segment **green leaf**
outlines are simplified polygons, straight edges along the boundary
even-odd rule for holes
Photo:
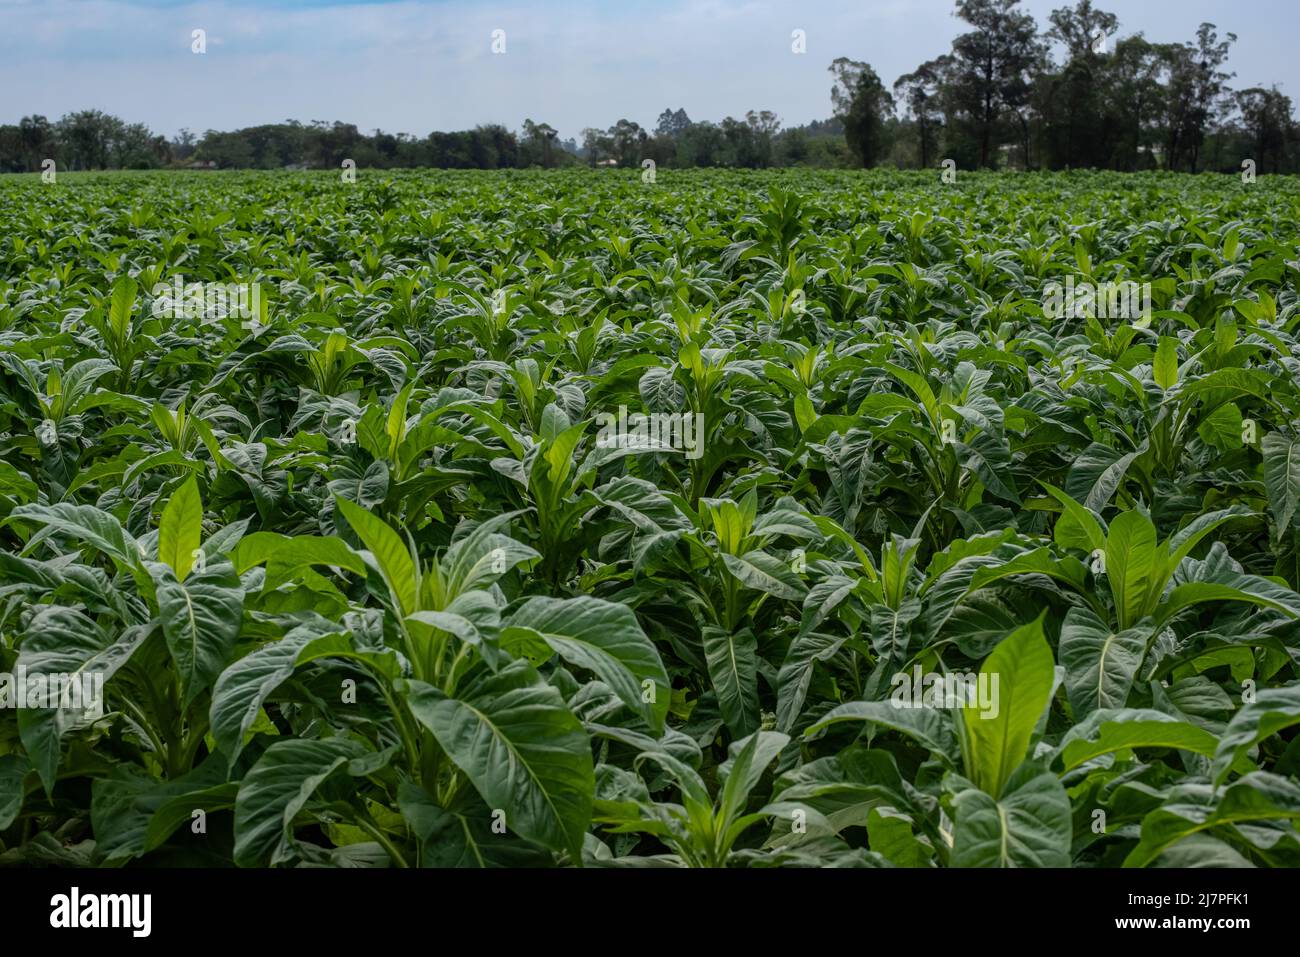
[[[1059,651],[1060,660],[1065,669],[1065,683],[1069,700],[1077,722],[1094,710],[1124,707],[1146,651],[1147,631],[1135,628],[1117,632],[1086,608],[1074,607],[1068,611],[1062,624]]]
[[[531,598],[518,608],[508,621],[508,628],[527,628],[534,632],[570,664],[593,672],[612,689],[629,708],[644,718],[655,736],[662,734],[671,696],[670,680],[654,644],[646,636],[631,609],[624,605],[587,596],[566,599],[539,597]]]
[[[240,788],[240,782],[224,782],[168,799],[152,814],[145,834],[142,849],[145,853],[164,844],[176,830],[195,821],[195,811],[203,811],[205,815],[217,811],[231,810],[235,807]]]
[[[1234,715],[1221,737],[1212,763],[1215,783],[1222,783],[1227,777],[1238,758],[1259,743],[1285,729],[1300,723],[1300,684],[1292,684],[1285,687],[1265,689],[1256,692],[1255,700],[1246,705]]]
[[[360,506],[343,498],[335,497],[337,506],[349,524],[373,556],[399,610],[405,616],[418,608],[417,572],[410,551],[395,532],[379,518]]]
[[[913,832],[913,825],[910,817],[889,806],[870,808],[867,820],[868,841],[871,849],[880,853],[892,863],[900,867],[923,868],[931,866],[933,849],[920,841]]]
[[[100,691],[151,635],[156,627],[153,623],[128,627],[118,632],[115,639],[96,625],[94,621],[75,609],[57,605],[42,605],[37,607],[27,625],[15,668],[24,668],[29,682],[36,675],[66,675],[64,687],[75,684],[83,693],[83,704],[90,708],[90,716],[71,708],[18,708],[17,715],[20,738],[47,791],[53,788],[61,754],[61,739],[65,733],[94,717],[94,703],[85,701],[85,690],[95,691],[94,682],[99,682]]]
[[[1158,387],[1167,392],[1177,384],[1178,378],[1178,368],[1177,339],[1163,335],[1159,340],[1153,363],[1153,371],[1154,379]]]
[[[1124,511],[1110,525],[1106,546],[1106,576],[1117,611],[1121,628],[1126,629],[1133,626],[1144,616],[1148,592],[1152,585],[1152,579],[1157,573],[1158,556],[1155,530],[1149,518],[1135,511]]]
[[[5,523],[20,519],[36,522],[46,526],[30,539],[23,551],[29,554],[37,543],[56,533],[66,535],[78,542],[95,548],[125,565],[137,565],[141,558],[139,547],[114,516],[95,507],[59,503],[54,505],[26,505],[15,508]]]
[[[1243,418],[1239,406],[1232,402],[1227,402],[1215,409],[1198,423],[1197,432],[1203,441],[1221,450],[1226,451],[1243,448]]]
[[[1076,455],[1068,473],[1065,488],[1067,494],[1093,512],[1099,513],[1104,510],[1121,485],[1131,464],[1148,449],[1145,439],[1135,450],[1122,454],[1104,444],[1094,443]]]
[[[1005,793],[997,800],[983,789],[967,788],[954,798],[955,819],[951,865],[957,867],[1069,867],[1072,833],[1070,800],[1060,781],[1049,771],[1034,762],[1025,762],[1006,782]]]
[[[1278,432],[1270,432],[1262,438],[1264,480],[1270,506],[1276,525],[1276,534],[1280,539],[1291,526],[1300,500],[1300,441]]]
[[[294,819],[325,781],[346,766],[350,760],[362,755],[365,749],[357,742],[342,737],[323,740],[291,739],[276,742],[269,747],[244,778],[236,800],[234,823],[234,861],[239,866],[249,867],[279,864],[288,858],[292,847]]]
[[[336,567],[364,576],[367,568],[361,557],[340,538],[333,536],[286,536],[270,532],[257,532],[243,538],[233,551],[231,557],[236,569],[240,574],[257,565],[265,565],[267,569],[262,591],[270,592],[301,577],[302,570],[316,566]]]
[[[245,734],[255,721],[265,701],[294,672],[300,651],[313,640],[326,633],[322,625],[307,624],[294,629],[283,638],[254,649],[221,672],[213,689],[209,715],[211,735],[232,766],[243,748]]]
[[[1049,701],[1053,688],[1055,667],[1050,647],[1044,637],[1041,618],[1016,630],[999,644],[984,662],[980,674],[980,681],[988,680],[995,707],[987,710],[963,708],[961,714],[967,741],[968,773],[977,786],[994,798],[998,798],[1011,775],[1026,757],[1034,730]]]
[[[1172,748],[1207,755],[1213,755],[1219,741],[1206,730],[1158,711],[1143,709],[1107,709],[1093,711],[1086,720],[1070,729],[1063,738],[1057,752],[1063,763],[1063,770],[1068,771],[1098,756],[1139,747]]]
[[[836,707],[803,732],[806,737],[813,737],[831,725],[846,721],[862,721],[883,726],[912,738],[951,765],[958,754],[958,740],[951,716],[946,709],[927,707],[905,707],[887,701],[854,701]]]
[[[759,731],[745,738],[732,742],[729,750],[733,755],[719,767],[719,776],[724,781],[719,801],[719,810],[723,824],[730,824],[744,812],[750,793],[758,783],[765,770],[777,757],[789,742],[789,737],[781,732]]]
[[[20,812],[24,801],[24,781],[27,774],[31,769],[31,764],[25,756],[14,754],[0,755],[0,832],[9,828]]]
[[[727,570],[746,586],[780,598],[802,601],[807,589],[791,567],[776,557],[758,550],[752,550],[741,556],[723,553],[722,558]]]
[[[1156,610],[1154,620],[1157,625],[1163,624],[1185,608],[1208,601],[1238,601],[1283,612],[1293,618],[1300,617],[1300,595],[1285,586],[1257,576],[1232,573],[1220,574],[1220,581],[1194,581],[1179,585],[1170,592]]]
[[[522,837],[557,850],[568,850],[574,859],[579,860],[583,838],[590,820],[595,782],[589,742],[579,720],[568,711],[557,689],[545,683],[529,663],[519,660],[495,674],[480,675],[453,698],[422,682],[408,681],[407,701],[412,715],[432,733],[446,753],[472,783],[490,809],[504,811],[506,828]]]
[[[229,561],[223,560],[207,566],[204,572],[190,576],[185,583],[178,582],[170,567],[155,563],[149,568],[155,583],[164,637],[180,677],[185,705],[189,705],[215,681],[231,655],[242,624],[244,591]]]
[[[1054,531],[1054,540],[1064,548],[1078,548],[1091,553],[1105,547],[1105,534],[1099,521],[1093,513],[1079,504],[1062,490],[1044,482],[1042,484],[1052,496],[1058,500],[1064,508],[1063,516],[1057,521]]]
[[[203,510],[196,479],[190,475],[171,496],[161,515],[158,536],[158,559],[172,568],[178,581],[184,581],[194,563],[194,554],[201,545]]]
[[[137,281],[124,271],[115,280],[112,288],[109,315],[110,326],[120,341],[124,341],[129,333],[131,316],[139,288]]]
[[[713,626],[705,626],[701,633],[707,669],[725,722],[735,737],[744,737],[757,729],[759,724],[759,709],[757,679],[757,641],[751,630],[744,629],[734,632]]]
[[[474,797],[471,801],[457,800],[454,810],[438,806],[426,791],[409,782],[403,782],[398,788],[397,803],[414,836],[424,845],[420,866],[431,868],[544,867],[554,865],[550,853],[538,847],[496,832],[491,812]]]
[[[803,708],[816,662],[826,662],[835,655],[848,639],[845,635],[836,636],[813,632],[798,635],[791,646],[777,676],[777,730],[789,732],[797,721]]]
[[[1234,782],[1221,792],[1202,784],[1190,783],[1176,787],[1155,810],[1146,815],[1142,822],[1140,840],[1124,861],[1124,867],[1145,867],[1174,844],[1212,829],[1217,833],[1236,834],[1238,824],[1277,820],[1292,822],[1300,820],[1300,785],[1281,776],[1262,771],[1254,771]]]

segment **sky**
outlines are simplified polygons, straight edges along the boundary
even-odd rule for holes
[[[181,130],[229,129],[290,119],[339,121],[417,135],[496,122],[517,130],[526,118],[550,123],[565,139],[628,118],[652,129],[663,108],[684,108],[693,120],[713,120],[768,108],[789,127],[830,115],[830,62],[841,55],[871,63],[887,86],[925,60],[945,52],[964,25],[953,16],[953,0],[348,0],[0,0],[0,124],[34,113],[56,119],[68,111],[96,108],[171,136]],[[1191,40],[1203,20],[1239,37],[1229,59],[1235,87],[1275,85],[1300,101],[1300,60],[1292,50],[1300,28],[1300,1],[1288,0],[1099,0],[1096,5],[1119,16],[1121,35],[1141,32],[1155,42]],[[1074,0],[1021,0],[1043,30],[1051,10]],[[194,53],[194,30],[204,30],[206,53]],[[794,53],[796,29],[803,32],[805,53]]]

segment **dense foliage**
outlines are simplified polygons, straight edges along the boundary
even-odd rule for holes
[[[1300,864],[1300,557],[1300,403],[1296,242],[1300,187],[1288,179],[1099,174],[986,175],[711,173],[595,176],[581,172],[364,174],[352,185],[321,174],[144,174],[0,179],[0,671],[12,676],[103,676],[103,709],[38,706],[0,709],[0,863],[319,865],[1051,866]],[[1137,319],[1051,318],[1045,287],[1065,282],[1149,281],[1153,310]],[[168,283],[259,283],[260,305],[250,317],[158,309]],[[601,424],[644,412],[700,423],[693,443],[602,442]],[[932,696],[924,676],[978,676],[979,703]]]

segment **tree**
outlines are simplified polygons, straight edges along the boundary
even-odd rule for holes
[[[524,124],[525,144],[530,154],[535,154],[544,168],[550,168],[554,165],[553,158],[553,144],[557,136],[557,131],[545,122],[537,124],[530,119],[526,119]]]
[[[253,164],[253,151],[248,141],[237,132],[220,132],[208,129],[196,149],[195,155],[198,160],[209,162],[215,162],[219,168],[246,168]]]
[[[613,140],[605,131],[594,128],[585,128],[583,132],[583,151],[589,165],[593,167],[606,158],[611,158],[613,153]]]
[[[1196,43],[1168,44],[1160,47],[1162,58],[1169,77],[1165,101],[1166,168],[1170,169],[1189,168],[1193,173],[1198,169],[1200,154],[1207,130],[1226,109],[1226,81],[1235,75],[1220,69],[1226,60],[1230,46],[1237,38],[1230,32],[1220,42],[1213,23],[1202,23],[1198,29]]]
[[[1154,165],[1154,129],[1164,102],[1164,91],[1159,81],[1163,67],[1159,48],[1147,41],[1139,34],[1119,41],[1108,61],[1101,96],[1106,105],[1106,125],[1113,133],[1113,143],[1106,165],[1112,168],[1130,171]]]
[[[809,157],[809,149],[807,137],[803,130],[799,128],[794,128],[783,133],[780,138],[780,165],[787,166],[796,166],[801,164]]]
[[[18,124],[19,147],[22,155],[23,169],[36,170],[40,168],[40,164],[44,158],[53,158],[57,149],[54,129],[46,117],[40,115],[24,116]]]
[[[868,64],[841,57],[833,61],[829,69],[835,79],[832,89],[832,103],[835,116],[843,122],[846,142],[851,153],[862,167],[874,166],[885,151],[885,121],[894,111],[893,97],[885,89],[878,75]]]
[[[692,125],[690,120],[684,109],[673,111],[667,108],[659,115],[655,129],[656,135],[668,136],[675,140],[679,139]]]
[[[1044,70],[1036,79],[1035,106],[1043,121],[1043,149],[1047,166],[1104,166],[1111,153],[1118,131],[1108,123],[1103,93],[1108,62],[1108,38],[1117,30],[1118,20],[1113,14],[1094,8],[1090,0],[1080,0],[1074,8],[1064,7],[1052,11],[1046,37],[1063,45],[1067,58],[1060,71]]]
[[[121,121],[98,110],[86,110],[64,115],[56,125],[56,132],[66,155],[69,169],[77,170],[104,169],[108,167],[110,143],[116,128],[121,125]]]
[[[640,165],[647,137],[645,131],[636,123],[627,119],[621,119],[608,130],[613,158],[617,159],[621,167],[635,167]]]
[[[678,139],[676,165],[686,167],[713,167],[722,165],[726,142],[721,129],[718,125],[706,122],[697,122],[690,125]]]
[[[1031,16],[1016,9],[1019,0],[957,0],[956,15],[976,29],[959,36],[953,41],[953,100],[971,124],[978,147],[978,161],[981,166],[992,166],[998,125],[1009,114],[1015,114],[1021,128],[1022,144],[1028,154],[1028,125],[1024,110],[1028,103],[1030,90],[1029,71],[1044,56],[1044,45],[1037,35],[1035,22]]]
[[[182,128],[175,140],[172,141],[171,147],[173,156],[178,160],[184,161],[192,155],[195,149],[196,139],[192,131],[187,128]]]
[[[1284,163],[1292,125],[1292,102],[1274,86],[1270,89],[1251,88],[1237,92],[1235,98],[1246,131],[1251,141],[1255,159],[1262,172],[1280,172]]]
[[[1048,19],[1052,25],[1047,32],[1047,38],[1064,44],[1068,55],[1067,61],[1095,62],[1097,58],[1105,55],[1109,37],[1114,34],[1118,26],[1118,18],[1112,14],[1093,7],[1090,0],[1080,0],[1074,8],[1064,7],[1053,10]]]
[[[929,168],[937,150],[937,132],[942,123],[942,118],[939,112],[939,94],[942,78],[952,65],[952,56],[945,55],[922,64],[913,72],[900,77],[894,84],[895,95],[902,97],[917,133],[919,160],[921,168]]]

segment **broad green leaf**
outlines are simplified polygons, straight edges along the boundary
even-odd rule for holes
[[[365,561],[340,538],[333,536],[285,536],[269,532],[257,532],[243,538],[235,548],[231,557],[237,571],[242,573],[258,565],[265,565],[267,570],[262,591],[268,592],[293,582],[304,569],[319,566],[337,567],[363,576],[367,573]]]
[[[394,602],[403,615],[409,614],[417,608],[417,571],[410,551],[394,531],[379,518],[360,506],[345,499],[336,497],[335,501],[340,512],[374,558],[390,590]]]
[[[1154,620],[1157,625],[1164,623],[1185,608],[1211,601],[1225,601],[1240,602],[1281,611],[1293,618],[1300,617],[1300,595],[1285,586],[1257,576],[1231,573],[1222,575],[1220,581],[1194,581],[1179,585],[1170,592],[1156,610]]]
[[[1129,468],[1148,449],[1145,441],[1133,450],[1123,454],[1101,443],[1094,443],[1075,456],[1069,470],[1064,488],[1065,493],[1092,512],[1099,513],[1104,510],[1123,482]]]
[[[1254,700],[1246,704],[1233,716],[1221,738],[1213,761],[1214,781],[1221,784],[1228,776],[1237,758],[1259,743],[1285,729],[1300,724],[1300,684],[1292,684],[1285,687],[1263,689],[1256,692]]]
[[[732,632],[713,626],[706,626],[701,633],[708,673],[726,724],[735,736],[743,737],[758,729],[759,711],[757,680],[757,642],[752,632],[747,629]]]
[[[507,628],[530,628],[569,664],[591,671],[612,688],[629,708],[643,717],[656,736],[661,735],[671,696],[670,681],[658,652],[646,636],[631,609],[624,605],[587,596],[566,599],[538,597],[529,599],[510,616]]]
[[[1219,741],[1208,731],[1160,712],[1148,709],[1106,709],[1092,711],[1087,720],[1069,729],[1057,751],[1063,763],[1063,770],[1068,771],[1096,757],[1118,751],[1140,747],[1171,748],[1207,755],[1214,754]]]
[[[159,523],[158,542],[158,559],[171,567],[177,580],[183,582],[194,564],[194,553],[201,547],[203,510],[196,479],[192,475],[182,483],[171,496],[163,510]]]
[[[1300,502],[1300,441],[1278,432],[1270,432],[1262,438],[1264,480],[1270,507],[1274,517],[1277,537],[1281,537],[1290,528]]]
[[[24,780],[32,765],[25,756],[14,754],[0,755],[0,831],[7,830],[20,813],[24,800]]]
[[[758,550],[752,550],[740,556],[724,553],[722,557],[727,570],[746,586],[777,597],[801,602],[807,589],[789,565],[774,556]]]
[[[1161,336],[1155,354],[1153,365],[1154,380],[1159,388],[1167,393],[1178,383],[1178,369],[1177,340],[1168,336]]]
[[[131,315],[138,293],[139,285],[134,278],[124,272],[118,276],[114,282],[111,293],[109,316],[110,325],[118,339],[124,339],[129,335]]]
[[[470,780],[490,809],[503,811],[506,829],[555,850],[567,850],[577,859],[591,815],[594,777],[589,741],[579,721],[567,709],[557,689],[545,683],[527,662],[517,661],[495,674],[482,675],[450,697],[437,688],[417,681],[408,682],[407,700],[412,716],[429,729],[450,758]]]
[[[203,572],[189,576],[185,582],[178,582],[171,569],[163,564],[151,564],[150,570],[155,582],[163,634],[180,677],[186,706],[208,688],[221,672],[232,652],[242,624],[244,592],[230,562],[222,560],[207,566]]]
[[[884,856],[892,863],[900,867],[923,868],[931,866],[933,848],[926,845],[915,835],[910,817],[889,806],[872,807],[868,813],[867,830],[870,847]]]
[[[1148,592],[1152,585],[1152,580],[1159,572],[1155,528],[1147,517],[1135,511],[1124,511],[1110,525],[1106,546],[1106,575],[1119,617],[1120,628],[1127,629],[1136,624],[1144,615]]]
[[[289,857],[293,843],[293,821],[325,781],[365,752],[358,742],[343,738],[331,738],[325,740],[291,739],[279,741],[271,745],[243,779],[235,804],[234,829],[234,860],[237,865],[247,867],[281,863]]]
[[[723,782],[722,791],[719,800],[719,809],[723,822],[731,823],[743,813],[751,792],[763,774],[789,742],[789,737],[781,732],[759,731],[747,737],[732,743],[729,749],[732,756],[719,767],[719,776]]]
[[[777,729],[787,733],[792,730],[802,711],[816,663],[827,661],[835,655],[847,640],[847,636],[837,636],[811,632],[799,634],[791,646],[777,676]]]
[[[1092,553],[1105,547],[1105,534],[1100,523],[1094,514],[1069,497],[1064,491],[1044,482],[1043,485],[1051,495],[1059,501],[1065,509],[1062,517],[1057,521],[1054,531],[1054,540],[1064,548],[1078,548]]]
[[[243,748],[245,734],[254,722],[265,701],[294,671],[300,651],[310,642],[324,633],[322,625],[306,624],[292,630],[281,639],[262,646],[248,653],[221,672],[214,686],[209,714],[211,733],[217,745],[232,765]]]
[[[60,760],[62,736],[71,729],[80,726],[104,713],[108,707],[103,699],[94,700],[121,667],[126,664],[154,631],[155,624],[130,626],[113,637],[76,609],[58,605],[40,605],[27,624],[15,668],[25,670],[29,695],[36,685],[32,680],[36,675],[60,676],[60,701],[66,691],[68,704],[75,704],[79,695],[82,710],[72,707],[18,707],[17,714],[19,736],[47,791],[52,790]],[[14,676],[6,675],[0,681],[6,698],[15,693],[17,688],[7,687]]]
[[[45,527],[31,538],[24,549],[24,553],[30,553],[35,545],[53,534],[66,535],[76,543],[90,546],[126,565],[137,565],[143,557],[134,538],[126,532],[115,517],[93,506],[59,503],[54,505],[26,505],[15,508],[5,523],[20,519],[39,523]]]
[[[1044,638],[1041,617],[1037,620],[1016,630],[999,644],[984,662],[979,674],[991,690],[995,708],[986,711],[968,707],[961,709],[961,718],[969,744],[966,753],[969,777],[992,798],[998,798],[1011,775],[1027,757],[1030,741],[1037,723],[1047,706],[1052,692],[1055,667],[1050,648]]]
[[[888,701],[855,701],[838,706],[804,731],[805,737],[813,737],[831,725],[847,721],[861,721],[882,726],[910,737],[951,765],[955,762],[959,751],[957,735],[948,709],[928,707],[910,707]]]
[[[1055,775],[1033,762],[1025,762],[1006,782],[1005,791],[999,799],[981,789],[968,788],[954,798],[955,821],[951,862],[953,867],[1069,867],[1072,832],[1070,799]]]
[[[150,819],[145,835],[142,850],[147,852],[158,847],[167,841],[175,831],[185,826],[194,826],[196,812],[201,811],[205,814],[234,809],[240,789],[240,782],[225,782],[169,799],[158,808]]]
[[[1278,820],[1293,822],[1300,820],[1300,785],[1282,776],[1255,770],[1221,790],[1194,783],[1182,785],[1143,820],[1140,840],[1124,861],[1124,867],[1145,867],[1172,846],[1189,837],[1209,831],[1233,834],[1237,825]]]
[[[1137,627],[1117,632],[1086,608],[1074,607],[1068,611],[1062,624],[1059,648],[1060,661],[1065,668],[1065,684],[1076,721],[1082,721],[1091,711],[1124,707],[1145,654],[1148,632]]]

